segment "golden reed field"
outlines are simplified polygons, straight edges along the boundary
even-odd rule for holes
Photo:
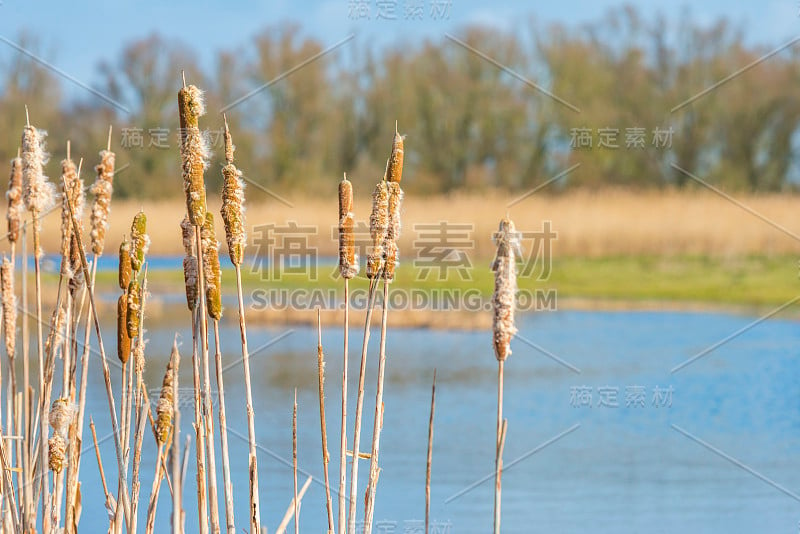
[[[403,206],[403,232],[399,245],[406,259],[413,253],[414,225],[440,222],[474,224],[475,257],[489,258],[495,253],[490,238],[500,218],[508,212],[521,232],[541,230],[543,221],[549,220],[558,236],[553,249],[554,257],[590,257],[636,255],[661,256],[684,255],[705,255],[715,257],[731,257],[749,255],[780,255],[800,253],[800,242],[774,226],[780,226],[800,237],[799,198],[793,195],[732,195],[737,202],[767,219],[772,225],[733,202],[711,192],[635,192],[609,190],[598,192],[574,192],[561,195],[548,195],[538,192],[509,208],[508,204],[520,195],[499,196],[495,194],[460,194],[449,196],[418,196],[408,193]],[[291,221],[320,228],[316,238],[310,238],[309,245],[318,247],[320,254],[334,256],[337,247],[330,231],[338,221],[333,179],[330,196],[308,199],[286,197],[293,207],[271,199],[258,204],[247,203],[247,224],[250,242],[258,235],[251,228],[260,224],[284,225]],[[152,241],[151,255],[182,255],[179,223],[186,206],[179,200],[164,202],[146,202]],[[108,239],[109,251],[114,251],[142,204],[138,201],[115,200],[112,206]],[[367,222],[370,208],[369,194],[374,184],[354,179],[356,220]],[[57,209],[45,218],[43,244],[46,252],[58,252],[60,218]],[[219,198],[209,197],[209,209],[219,214]],[[218,239],[224,241],[223,230],[218,227]]]

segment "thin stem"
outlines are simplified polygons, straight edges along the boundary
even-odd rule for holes
[[[202,267],[203,263],[203,250],[201,234],[201,226],[195,227],[197,263],[201,270],[198,278],[197,306],[199,310],[200,330],[200,341],[202,354],[203,376],[203,393],[204,419],[207,445],[206,450],[208,462],[208,481],[210,508],[210,520],[212,533],[216,534],[220,532],[218,497],[216,478],[216,463],[213,424],[213,414],[211,402],[210,373],[207,319],[205,301],[205,282]]]
[[[23,466],[22,480],[23,496],[23,528],[27,530],[35,527],[32,510],[35,505],[32,501],[32,484],[27,482],[33,480],[31,451],[33,444],[32,434],[31,387],[30,378],[28,296],[27,286],[28,270],[27,237],[27,224],[22,225],[22,243],[21,247],[22,265],[21,293],[22,299],[22,309],[21,334],[23,362],[23,383],[24,441],[21,447]]]
[[[226,416],[225,396],[224,391],[222,357],[220,346],[219,321],[214,319],[215,357],[217,386],[218,390],[219,417],[223,475],[226,521],[226,525],[228,534],[236,534],[235,524],[233,501],[233,489],[231,481]]]
[[[283,517],[281,522],[275,530],[275,534],[284,534],[289,523],[293,517],[295,508],[299,508],[302,503],[302,499],[312,481],[312,477],[309,476],[302,487],[297,493],[296,497],[291,500]]]
[[[359,447],[360,442],[361,426],[367,353],[370,330],[370,326],[375,300],[376,290],[375,292],[376,284],[375,279],[370,279],[368,298],[369,303],[367,308],[362,346],[360,369],[356,404],[355,423],[353,439],[352,458],[350,496],[350,500],[348,520],[348,534],[355,534],[358,473]]]
[[[328,533],[333,534],[334,530],[334,522],[328,466],[329,462],[325,413],[324,378],[324,368],[325,364],[321,336],[321,321],[319,307],[317,309],[318,349],[318,387],[320,418],[321,439],[325,489],[326,497],[326,506],[328,518]]]
[[[40,229],[39,214],[33,210],[33,239],[34,257],[37,341],[38,339],[37,351],[39,367],[39,391],[41,396],[45,388],[44,373],[44,347],[43,342],[41,290],[41,269],[39,253]],[[50,533],[50,516],[47,509],[47,504],[50,500],[48,465],[49,448],[44,443],[48,434],[48,419],[49,405],[43,403],[40,422],[41,426],[40,468],[42,493],[42,529],[44,533]]]
[[[194,399],[196,443],[197,485],[197,496],[200,534],[208,534],[208,507],[206,497],[205,433],[200,401],[201,389],[199,370],[199,359],[197,337],[197,324],[199,320],[199,309],[196,305],[193,313],[192,330],[192,337],[193,341],[192,352]]]
[[[436,369],[434,369],[432,388],[430,415],[429,419],[428,438],[426,469],[425,500],[425,534],[429,534],[430,502],[431,470],[432,464],[433,439],[434,433],[435,393],[436,395]]]
[[[183,510],[182,506],[183,490],[183,486],[181,478],[180,447],[180,413],[179,390],[178,382],[179,378],[177,365],[173,377],[173,406],[174,404],[172,447],[172,473],[173,495],[172,526],[172,534],[182,534],[182,522]]]
[[[246,393],[246,409],[248,429],[249,460],[250,522],[251,532],[260,532],[260,521],[257,455],[254,414],[252,394],[249,356],[242,285],[241,266],[235,263],[237,286],[239,322],[240,330],[245,387]]]
[[[146,525],[145,533],[152,534],[154,530],[154,526],[156,510],[163,474],[161,467],[161,461],[164,448],[163,444],[159,443],[157,451],[157,459],[155,467],[155,473],[151,489],[147,512]]]
[[[373,428],[373,438],[370,459],[370,467],[367,496],[365,510],[365,534],[369,534],[372,529],[375,496],[379,473],[378,461],[380,444],[380,437],[383,424],[383,400],[386,354],[386,338],[388,311],[388,281],[384,276],[383,281],[383,295],[378,370],[376,393],[375,412]]]
[[[494,506],[494,534],[499,534],[500,530],[501,506],[501,487],[502,465],[502,445],[504,441],[503,402],[504,368],[504,360],[498,360],[498,392],[497,415],[497,425],[495,483]]]
[[[294,399],[292,423],[292,450],[293,470],[294,504],[294,528],[295,534],[299,534],[299,507],[298,492],[297,471],[298,467],[297,458],[297,391],[295,387],[294,395]]]
[[[343,335],[344,339],[343,354],[342,388],[341,415],[340,444],[340,462],[338,504],[338,517],[339,533],[345,534],[346,530],[346,508],[345,503],[346,481],[346,472],[347,432],[346,428],[347,418],[347,397],[348,375],[349,325],[349,278],[344,278],[344,316]]]

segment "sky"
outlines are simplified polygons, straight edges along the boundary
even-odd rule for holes
[[[266,27],[295,22],[305,33],[331,46],[353,33],[357,38],[343,47],[366,43],[372,46],[395,46],[443,37],[446,32],[457,35],[460,27],[477,23],[504,30],[517,29],[532,17],[540,24],[558,23],[568,26],[577,26],[597,20],[610,9],[624,4],[618,0],[512,1],[481,2],[470,0],[327,0],[306,2],[283,0],[264,2],[189,0],[126,0],[70,2],[50,0],[0,0],[0,62],[19,52],[4,41],[18,42],[23,31],[39,39],[39,53],[58,69],[88,86],[98,80],[98,63],[115,61],[126,43],[156,32],[187,44],[196,52],[202,66],[212,66],[217,50],[244,47],[251,37]],[[708,25],[724,16],[743,29],[748,42],[777,47],[800,34],[800,0],[754,0],[740,1],[706,0],[690,3],[690,16],[697,24]],[[641,0],[634,3],[645,16],[661,11],[671,22],[678,18],[687,4],[679,1]],[[405,10],[413,6],[423,7],[416,18],[409,17]],[[74,91],[84,91],[74,84]]]

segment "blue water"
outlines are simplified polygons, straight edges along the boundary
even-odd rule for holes
[[[755,317],[706,313],[650,312],[559,312],[525,316],[519,320],[520,335],[552,356],[517,339],[506,365],[505,415],[508,419],[503,486],[502,532],[797,532],[800,519],[800,325],[790,320],[768,319],[672,374],[672,369],[753,321]],[[387,532],[410,532],[424,515],[424,481],[430,385],[434,367],[438,372],[432,483],[432,515],[439,532],[482,533],[491,532],[493,485],[491,478],[462,494],[465,488],[493,473],[496,407],[496,364],[487,332],[389,331],[380,479],[375,516]],[[292,496],[291,418],[294,387],[298,387],[300,485],[308,472],[315,479],[303,501],[300,523],[302,532],[325,532],[325,512],[316,385],[316,334],[306,327],[250,329],[264,524],[273,532]],[[246,428],[241,366],[236,364],[224,374],[238,527],[245,526],[247,507],[247,461]],[[340,415],[341,331],[326,328],[322,334],[327,356],[327,414],[332,480],[338,480],[338,423]],[[83,526],[98,532],[106,523],[95,459],[86,455],[83,467]],[[146,380],[153,388],[159,386],[173,333],[152,328]],[[101,437],[108,433],[108,412],[99,366],[92,368],[89,404]],[[374,403],[377,333],[373,331],[365,409],[367,416],[361,450],[369,447]],[[188,531],[196,531],[193,451],[184,496]],[[238,328],[225,326],[221,337],[225,364],[238,362]],[[153,473],[153,447],[150,435],[145,440],[142,484],[143,514]],[[361,331],[353,328],[349,390],[354,393]],[[114,449],[110,440],[101,444],[107,476],[114,478]],[[171,505],[164,485],[157,523],[167,529]],[[192,384],[188,357],[181,364],[181,386]],[[580,406],[577,388],[591,388],[591,406]],[[191,407],[184,404],[182,432],[191,432]],[[643,406],[626,396],[645,391]],[[359,518],[363,509],[364,477],[359,488]],[[607,397],[617,388],[616,408]],[[362,461],[360,472],[365,478],[369,461]],[[599,406],[602,391],[611,406]],[[353,399],[348,426],[352,433]],[[664,395],[653,399],[657,386]]]

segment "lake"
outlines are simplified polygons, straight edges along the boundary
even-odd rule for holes
[[[795,321],[769,318],[731,338],[758,318],[720,313],[570,311],[523,316],[519,320],[520,337],[512,343],[513,354],[506,363],[505,412],[508,422],[503,483],[503,532],[798,532],[800,516],[800,329]],[[431,378],[435,367],[438,373],[432,484],[432,516],[436,532],[481,533],[491,532],[496,401],[496,366],[488,333],[399,330],[388,332],[384,430],[381,451],[381,472],[375,516],[377,532],[414,532],[424,514],[425,461]],[[250,329],[263,522],[273,533],[292,497],[291,422],[294,387],[298,388],[299,481],[315,477],[301,507],[301,531],[324,532],[326,525],[316,385],[316,332],[308,327]],[[226,397],[238,529],[247,525],[247,431],[237,328],[226,327],[222,330]],[[338,425],[340,415],[341,331],[326,328],[322,334],[327,360],[327,414],[332,480],[338,480]],[[98,532],[107,525],[95,458],[90,449],[82,466],[83,528]],[[173,333],[150,325],[146,379],[152,390],[160,385]],[[100,366],[91,367],[88,410],[94,417],[101,440],[110,429]],[[373,328],[368,375],[362,450],[369,448],[374,400],[378,332]],[[361,329],[353,328],[351,335],[349,434],[352,429]],[[153,474],[154,448],[150,434],[145,439],[141,498],[143,515]],[[193,451],[184,496],[188,531],[196,531]],[[157,532],[168,529],[171,505],[166,484],[162,487]],[[183,333],[181,387],[191,387],[188,331]],[[101,444],[106,473],[114,487],[114,445],[109,439]],[[191,432],[192,406],[184,401],[182,433]],[[362,461],[359,500],[363,495],[369,461]],[[119,366],[113,368],[115,391],[119,395]]]

